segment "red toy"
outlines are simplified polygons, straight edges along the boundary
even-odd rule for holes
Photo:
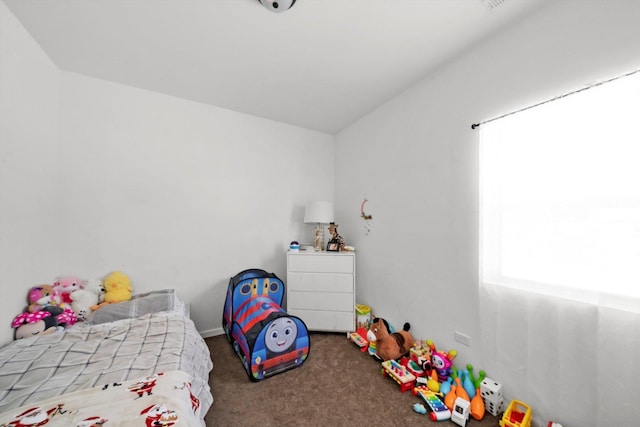
[[[502,427],[530,427],[531,425],[532,412],[529,406],[523,402],[516,400],[512,400],[503,415],[502,420],[498,423]]]
[[[349,333],[348,336],[349,340],[356,344],[362,352],[366,352],[370,342],[366,339],[367,331],[364,327],[360,327],[354,332]]]
[[[412,389],[416,381],[416,377],[412,374],[403,366],[395,360],[389,360],[381,363],[382,365],[382,372],[383,376],[389,376],[400,385],[400,389],[403,393],[408,390]]]
[[[402,357],[400,360],[400,364],[405,367],[412,374],[416,377],[423,377],[427,374],[418,363],[415,362],[411,356],[411,358],[407,357]]]

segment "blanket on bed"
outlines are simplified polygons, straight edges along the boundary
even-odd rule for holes
[[[181,426],[204,426],[200,412],[199,400],[191,392],[191,376],[181,371],[173,371],[164,373],[160,372],[138,379],[116,383],[109,383],[90,389],[64,394],[8,411],[0,415],[0,427],[15,426],[19,427],[34,426],[89,427],[105,425],[114,426],[163,426],[168,427],[177,424]]]
[[[208,383],[208,379],[212,364],[208,348],[188,317],[178,313],[148,314],[142,318],[122,320],[98,325],[77,325],[64,332],[46,335],[15,341],[0,350],[0,413],[8,410],[63,394],[107,384],[117,383],[151,375],[156,372],[183,371],[192,376],[192,390],[200,400],[204,414],[213,402]]]

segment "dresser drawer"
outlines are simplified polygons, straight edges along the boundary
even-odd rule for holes
[[[288,260],[288,272],[312,272],[317,273],[328,272],[354,274],[354,257],[349,255],[329,255],[325,254],[317,255],[311,255],[300,254],[296,255],[289,255]]]
[[[354,293],[354,284],[353,275],[349,274],[335,273],[313,273],[291,272],[287,276],[287,285],[289,291],[301,291],[324,292],[335,292]]]
[[[348,312],[355,316],[355,303],[353,294],[336,293],[328,292],[297,292],[290,289],[287,295],[287,311],[294,309],[307,310],[318,310],[342,312]]]
[[[329,312],[309,310],[289,310],[288,313],[301,319],[305,324],[309,330],[320,331],[355,331],[355,317],[353,312]]]

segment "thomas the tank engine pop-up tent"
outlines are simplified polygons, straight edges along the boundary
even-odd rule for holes
[[[247,269],[230,278],[225,302],[222,322],[224,330],[235,352],[239,356],[250,380],[257,381],[301,365],[307,358],[310,346],[307,328],[303,321],[297,317],[288,315],[281,306],[285,292],[285,285],[275,274],[259,269]]]

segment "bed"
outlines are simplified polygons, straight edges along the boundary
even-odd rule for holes
[[[185,307],[172,290],[162,290],[134,296],[131,301],[107,305],[98,310],[85,322],[77,324],[62,332],[18,340],[0,349],[0,426],[26,426],[53,425],[70,426],[127,425],[170,426],[177,423],[181,425],[205,425],[203,419],[213,402],[208,382],[212,364],[208,347],[188,316]]]

